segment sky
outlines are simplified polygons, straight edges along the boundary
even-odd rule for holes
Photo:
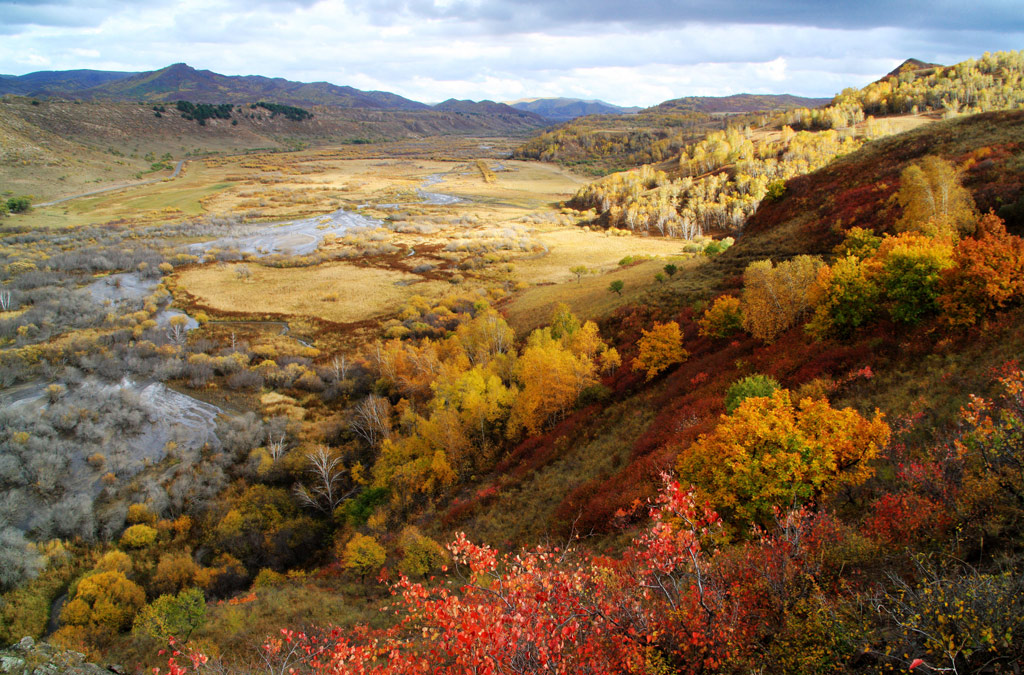
[[[860,87],[884,75],[908,57],[949,65],[991,51],[1024,48],[1024,0],[700,0],[237,0],[0,0],[0,73],[18,75],[36,71],[78,69],[146,71],[181,62],[227,75],[261,75],[301,81],[326,81],[361,89],[389,91],[426,103],[452,98],[504,100],[561,96],[643,106],[688,95],[718,96],[745,93],[830,97],[847,87]]]

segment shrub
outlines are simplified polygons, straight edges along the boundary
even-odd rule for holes
[[[399,546],[402,551],[402,558],[398,566],[399,570],[404,574],[411,577],[421,577],[432,571],[439,569],[446,564],[449,558],[447,551],[437,542],[425,536],[414,526],[407,526],[401,533],[399,539]]]
[[[733,296],[719,296],[714,302],[704,313],[702,317],[698,322],[700,335],[708,337],[717,337],[722,338],[730,336],[742,329],[742,313],[740,299]]]
[[[150,546],[156,541],[157,535],[157,530],[145,524],[137,524],[126,529],[122,535],[119,543],[126,548],[142,548]]]
[[[386,556],[384,548],[372,537],[356,533],[345,547],[342,558],[343,566],[364,578],[369,574],[376,572],[383,566]]]
[[[725,406],[727,413],[733,413],[744,400],[754,397],[770,397],[781,388],[779,383],[772,377],[759,374],[755,374],[733,383],[727,391],[725,399]]]
[[[685,361],[689,354],[682,346],[682,335],[679,324],[675,322],[655,323],[651,331],[643,330],[642,336],[638,342],[639,351],[633,365],[633,369],[637,371],[645,371],[647,380],[651,379],[656,375],[670,366]]]

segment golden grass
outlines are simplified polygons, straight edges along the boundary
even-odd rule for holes
[[[311,317],[336,322],[351,323],[381,316],[397,311],[404,301],[414,295],[437,297],[451,290],[450,284],[437,281],[426,281],[414,274],[358,266],[341,261],[303,268],[273,268],[249,265],[252,277],[246,281],[236,279],[235,265],[214,265],[185,271],[177,277],[179,285],[197,298],[200,304],[219,311]]]
[[[653,278],[666,264],[664,258],[618,268],[601,274],[584,276],[578,284],[574,279],[558,283],[532,286],[520,292],[502,311],[518,335],[524,335],[536,328],[549,322],[553,311],[559,303],[566,303],[574,313],[582,319],[590,319],[608,315],[621,306],[643,302],[647,295],[658,282]],[[672,260],[679,268],[677,279],[692,276],[707,259],[701,256]],[[614,280],[621,280],[625,283],[621,296],[609,291],[609,284]]]

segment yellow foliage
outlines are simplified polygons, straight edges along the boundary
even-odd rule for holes
[[[642,336],[638,342],[639,351],[633,363],[634,370],[646,372],[646,380],[650,380],[656,375],[670,366],[685,361],[689,354],[682,346],[682,336],[679,324],[675,322],[655,323],[653,328],[649,331],[643,329]]]

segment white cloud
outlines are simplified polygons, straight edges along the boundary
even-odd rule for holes
[[[971,17],[972,30],[953,30],[941,16],[919,30],[907,6],[893,15],[910,28],[878,27],[864,7],[839,9],[822,3],[791,3],[789,8],[767,1],[753,15],[739,12],[736,0],[716,2],[624,3],[619,0],[483,0],[151,0],[145,3],[113,0],[0,0],[0,72],[18,74],[38,69],[88,68],[141,71],[183,61],[197,68],[233,75],[255,74],[307,81],[317,80],[390,91],[419,100],[436,101],[448,98],[497,99],[560,95],[602,99],[626,105],[648,105],[684,95],[718,95],[746,92],[829,96],[848,86],[860,86],[878,77],[909,56],[948,64],[990,50],[1016,48],[1024,42],[1020,21],[1004,20],[1008,33],[984,25],[984,16]],[[1011,16],[1014,0],[988,0],[973,11],[980,16],[990,7],[995,17]],[[729,17],[762,18],[762,23],[729,23]],[[836,16],[865,27],[840,30]]]

